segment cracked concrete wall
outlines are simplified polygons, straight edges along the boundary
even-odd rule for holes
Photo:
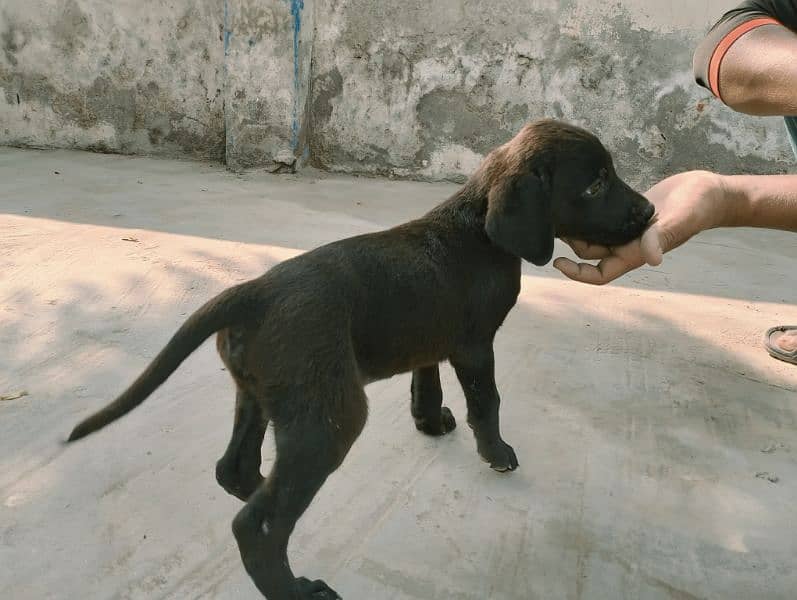
[[[694,83],[691,68],[693,49],[713,21],[726,10],[738,4],[737,0],[675,0],[661,3],[642,0],[607,3],[600,0],[529,0],[486,3],[475,0],[429,3],[421,0],[385,1],[376,6],[369,0],[317,0],[317,27],[313,55],[311,157],[318,166],[334,170],[422,178],[460,180],[473,170],[488,150],[512,136],[525,121],[547,115],[580,124],[595,132],[614,151],[619,169],[638,185],[674,171],[699,167],[725,171],[779,172],[793,162],[781,118],[757,119],[733,113]]]
[[[691,71],[692,50],[713,21],[738,0],[628,0],[608,4],[600,0],[508,0],[504,2],[395,0],[159,0],[109,3],[98,0],[6,0],[0,7],[0,143],[223,159],[234,170],[260,166],[279,173],[310,163],[327,170],[437,180],[463,180],[491,148],[507,140],[528,120],[549,116],[583,125],[599,135],[616,156],[619,171],[639,186],[680,169],[705,168],[728,172],[782,172],[794,162],[780,118],[753,118],[731,112],[694,83]]]
[[[309,149],[308,140],[307,96],[311,79],[312,40],[314,31],[314,0],[227,0],[225,4],[227,17],[227,33],[225,41],[225,51],[227,66],[226,104],[227,142],[227,164],[234,170],[263,166],[275,171],[292,170],[307,161]]]
[[[224,158],[225,140],[222,91],[223,61],[223,10],[218,0],[152,0],[146,2],[83,0],[5,0],[0,6],[0,144],[41,147],[72,147],[107,152],[185,156],[219,160]]]

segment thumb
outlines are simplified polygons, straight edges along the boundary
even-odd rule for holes
[[[663,259],[663,252],[658,224],[652,224],[643,234],[640,243],[640,248],[642,256],[645,262],[652,266],[657,266],[661,264]]]

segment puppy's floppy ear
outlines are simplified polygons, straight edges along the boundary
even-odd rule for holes
[[[541,172],[532,172],[513,178],[503,178],[492,187],[488,194],[488,206],[485,223],[485,230],[491,241],[506,251],[539,266],[547,264],[552,258],[554,246],[554,228],[550,192],[546,175]]]

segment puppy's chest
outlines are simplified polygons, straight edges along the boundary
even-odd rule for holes
[[[466,312],[473,318],[478,318],[490,321],[497,319],[502,320],[515,304],[520,290],[520,265],[518,260],[517,266],[513,263],[496,265],[492,264],[474,266],[467,279],[466,292],[463,299],[466,303]]]

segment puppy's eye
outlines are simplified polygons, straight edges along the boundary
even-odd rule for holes
[[[594,197],[598,195],[602,191],[604,184],[603,178],[599,178],[588,187],[584,192],[584,196],[589,197]]]

